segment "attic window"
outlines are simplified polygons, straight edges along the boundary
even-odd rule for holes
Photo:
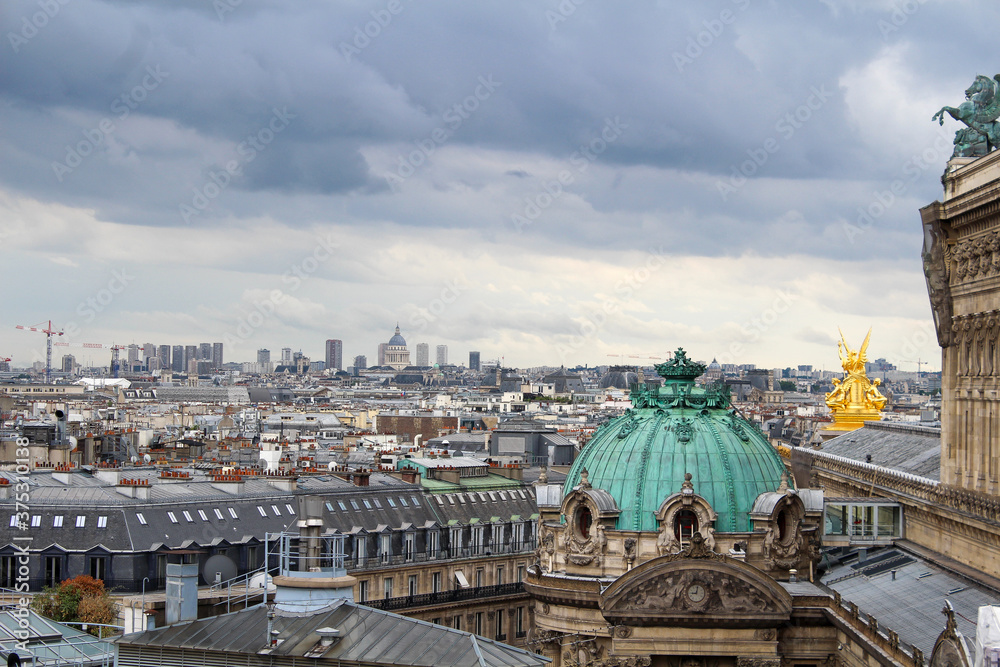
[[[294,509],[293,508],[290,504],[286,504],[286,508],[289,514],[294,515],[295,513]]]
[[[239,518],[234,508],[231,507],[227,509],[230,515],[233,519],[237,519]]]
[[[367,499],[362,499],[362,501],[365,507],[370,510],[372,509],[372,506]]]
[[[351,505],[354,510],[359,510],[360,508],[357,503],[354,499],[350,499],[350,501]]]
[[[106,528],[107,526],[107,517],[105,516],[99,516],[98,519],[97,527],[100,528]]]
[[[415,507],[419,507],[421,506],[416,496],[411,496],[411,500],[412,502]]]
[[[76,526],[77,528],[81,528],[85,527],[86,517],[85,515],[78,515],[76,518]]]
[[[372,498],[372,501],[377,509],[382,509],[382,506],[378,498]]]
[[[39,515],[33,515],[31,518],[31,527],[40,527],[41,523],[41,516]]]
[[[401,503],[403,507],[408,507],[408,504],[405,498],[403,497],[399,497],[400,503]]]
[[[390,507],[394,508],[397,506],[392,498],[387,498],[387,502],[389,503]]]
[[[63,525],[63,516],[61,515],[57,515],[53,517],[53,527],[62,527]]]
[[[208,521],[208,519],[204,510],[198,509],[200,510],[197,510],[198,514],[202,521]]]
[[[175,524],[178,523],[177,517],[176,516],[174,512],[172,512],[168,511],[167,514],[169,519],[171,523]]]
[[[14,528],[18,526],[18,518],[17,514],[12,514],[10,520],[9,528],[10,527]]]
[[[338,505],[342,511],[346,511],[347,509],[346,505],[341,501],[338,501]]]
[[[263,507],[259,506],[257,507],[259,514],[263,517],[267,517],[267,516],[266,512]]]
[[[506,501],[507,499],[507,497],[504,491],[500,491],[498,492],[501,499]]]
[[[190,513],[191,512],[184,510],[186,511],[182,511],[182,513],[187,522],[192,523],[194,522],[194,520]]]
[[[276,505],[272,505],[271,508],[275,516],[281,516],[281,514],[279,509]]]
[[[214,512],[218,520],[224,520],[224,518],[221,512],[218,508],[214,508]]]
[[[136,513],[136,516],[138,520],[141,525],[147,525],[147,522],[144,517],[142,513],[140,512],[141,513]],[[58,517],[60,518],[60,526],[62,517]]]

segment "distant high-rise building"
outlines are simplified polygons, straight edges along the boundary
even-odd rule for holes
[[[72,355],[64,355],[62,358],[62,371],[66,373],[72,373],[76,364],[75,357]]]
[[[426,343],[418,343],[416,346],[416,366],[429,366],[429,345]]]
[[[171,360],[171,347],[168,345],[158,345],[158,357],[160,361],[160,368],[164,369],[168,369],[172,367]]]
[[[291,348],[286,347],[281,349],[281,364],[290,364],[293,359],[292,352]]]
[[[161,369],[160,358],[157,356],[153,356],[151,357],[147,357],[146,362],[146,371],[157,371]]]
[[[343,345],[341,340],[337,339],[327,339],[325,345],[325,369],[331,369],[342,370],[343,364],[342,353],[343,355]]]
[[[176,372],[182,372],[186,369],[185,362],[185,348],[180,345],[174,345],[172,348],[171,369]]]
[[[135,344],[132,344],[127,347],[127,361],[129,370],[131,370],[140,363],[140,350],[139,346]]]
[[[354,358],[354,367],[359,370],[367,369],[367,359],[365,355],[359,355]]]
[[[211,356],[212,366],[217,369],[221,368],[223,364],[223,342],[212,343],[212,354]]]
[[[157,346],[151,343],[147,343],[143,345],[143,351],[142,355],[143,359],[157,356]]]
[[[197,359],[200,361],[211,361],[212,357],[212,343],[202,343],[198,346],[197,355]]]
[[[438,345],[436,348],[436,361],[437,365],[442,366],[447,364],[448,352],[447,345]]]
[[[192,366],[192,362],[196,362],[198,359],[198,346],[194,345],[185,346],[184,361],[184,368],[188,373],[197,374],[197,364],[194,365],[194,371],[191,370]]]
[[[270,350],[263,348],[257,350],[257,363],[263,364],[270,363]]]
[[[377,360],[378,361],[377,365],[381,367],[385,365],[386,361],[386,350],[388,346],[388,343],[380,343],[378,347]]]
[[[480,351],[469,351],[469,370],[479,371],[481,370]]]

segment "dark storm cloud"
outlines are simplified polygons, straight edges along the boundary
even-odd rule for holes
[[[565,162],[596,139],[609,118],[626,118],[629,127],[598,159],[607,169],[647,166],[674,171],[676,180],[642,191],[617,172],[607,183],[568,187],[593,210],[590,220],[555,210],[530,231],[583,247],[630,242],[633,234],[652,235],[686,252],[731,253],[751,242],[758,251],[832,254],[853,249],[843,230],[902,171],[905,154],[871,154],[845,101],[842,79],[899,43],[912,42],[910,66],[932,86],[954,85],[955,104],[973,74],[953,38],[962,34],[963,52],[989,52],[997,10],[980,8],[975,22],[958,10],[928,3],[899,20],[893,9],[749,0],[688,3],[582,4],[569,14],[557,3],[490,2],[460,6],[402,1],[392,13],[387,2],[300,4],[268,2],[184,2],[113,3],[71,0],[25,43],[6,43],[0,86],[6,119],[1,148],[16,159],[0,167],[5,186],[40,199],[94,208],[105,219],[142,224],[183,225],[179,207],[192,204],[230,160],[239,168],[195,220],[202,225],[252,207],[293,224],[313,216],[282,198],[294,194],[381,196],[400,225],[475,226],[479,222],[420,209],[391,191],[365,155],[366,147],[413,145],[447,129],[447,146],[538,153]],[[912,207],[908,202],[882,215],[867,238],[875,252],[898,247],[895,231],[911,225]],[[106,117],[116,126],[70,174],[53,167]],[[249,161],[238,148],[267,125],[274,109],[288,109],[295,118]],[[40,5],[20,0],[6,6],[0,24],[3,35],[18,34]],[[141,85],[151,67],[170,74],[121,118],[113,105]],[[933,196],[937,175],[926,171],[906,194],[918,202]],[[483,76],[498,83],[495,91],[467,111]],[[502,168],[519,184],[534,186],[529,170]],[[814,195],[839,183],[850,199]],[[695,188],[682,179],[684,174],[705,177]],[[720,195],[718,183],[736,188],[727,196]],[[750,184],[737,186],[730,179],[735,172]],[[609,230],[606,218],[618,219],[622,225]],[[742,166],[757,161],[751,175]]]

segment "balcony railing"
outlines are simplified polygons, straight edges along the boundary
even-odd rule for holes
[[[466,547],[454,549],[444,549],[434,552],[416,552],[409,554],[380,554],[365,558],[345,558],[345,567],[349,571],[376,569],[413,563],[422,563],[467,558],[475,558],[503,554],[528,554],[533,552],[535,547],[534,542],[527,540],[518,545],[501,545],[501,550],[494,550],[490,547],[485,547],[478,551],[472,547]]]
[[[521,582],[514,583],[470,588],[461,588],[455,590],[376,600],[370,600],[361,603],[371,607],[390,611],[415,607],[482,599],[519,594],[525,592]]]

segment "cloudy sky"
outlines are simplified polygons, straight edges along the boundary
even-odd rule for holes
[[[996,3],[851,0],[803,1],[728,0],[612,3],[585,0],[448,3],[406,0],[279,2],[275,0],[6,0],[0,8],[0,237],[4,280],[0,353],[21,365],[44,357],[44,337],[14,329],[51,319],[71,343],[226,343],[226,361],[253,360],[256,349],[290,347],[320,359],[325,338],[343,339],[345,360],[364,353],[370,364],[398,321],[408,343],[448,344],[452,361],[466,361],[469,349],[516,366],[634,361],[684,346],[696,357],[773,367],[805,363],[836,368],[838,326],[854,345],[874,326],[870,352],[914,371],[919,358],[941,367],[921,268],[919,208],[936,199],[957,122],[931,123],[941,105],[957,105],[976,74],[995,75]],[[57,347],[103,364],[108,353]]]

